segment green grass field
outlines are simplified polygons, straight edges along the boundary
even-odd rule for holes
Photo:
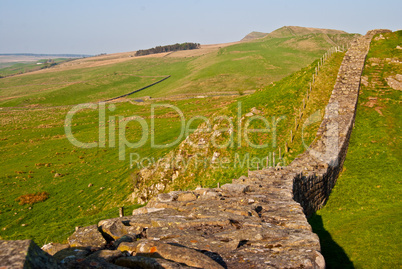
[[[386,58],[394,58],[402,60],[402,52],[395,47],[402,44],[402,31],[382,35],[387,39],[373,41],[367,59],[363,75],[369,81],[361,87],[355,127],[353,131],[344,168],[326,206],[310,219],[313,229],[320,237],[323,253],[329,268],[398,268],[402,266],[401,252],[402,210],[401,166],[402,160],[401,127],[402,123],[401,92],[393,89],[387,85],[386,78],[402,73],[402,68],[400,64],[387,61]]]
[[[75,226],[92,224],[101,219],[119,216],[117,206],[128,206],[127,212],[134,207],[126,200],[132,190],[132,181],[129,154],[135,152],[143,156],[161,157],[170,149],[154,149],[149,146],[150,140],[142,147],[136,150],[127,151],[125,161],[119,160],[119,129],[115,129],[116,143],[115,147],[110,147],[108,134],[110,125],[106,123],[107,131],[106,148],[81,149],[69,143],[63,127],[66,115],[71,107],[38,110],[9,110],[0,112],[1,123],[0,148],[2,171],[0,179],[0,236],[4,239],[20,239],[31,238],[40,244],[51,241],[64,241],[73,231]],[[87,143],[99,140],[98,111],[86,109],[76,114],[73,119],[71,127],[75,137],[80,141]],[[180,123],[174,114],[169,114],[170,110],[166,108],[160,108],[155,111],[161,116],[155,119],[156,137],[156,144],[164,144],[176,139],[179,134]],[[228,100],[223,97],[212,99],[196,99],[188,101],[178,101],[168,103],[180,108],[188,118],[200,113],[207,115],[221,108]],[[110,112],[106,107],[106,118],[122,116],[127,117],[136,115],[144,118],[150,127],[150,104],[133,104],[128,103],[116,103],[116,111]],[[19,205],[16,200],[20,195],[47,191],[50,195],[48,200],[32,205]],[[141,126],[131,121],[125,129],[127,141],[136,141],[141,135]],[[56,173],[61,175],[55,177]],[[92,188],[87,186],[93,184]]]

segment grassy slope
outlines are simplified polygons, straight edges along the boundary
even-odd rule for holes
[[[367,76],[370,84],[361,88],[356,121],[343,171],[334,189],[326,206],[315,215],[310,221],[314,230],[320,237],[324,256],[330,268],[398,268],[402,266],[400,252],[402,245],[400,240],[402,224],[401,213],[402,204],[401,199],[402,150],[401,137],[402,112],[401,107],[401,92],[394,90],[387,86],[385,79],[389,76],[402,73],[402,65],[389,63],[384,58],[397,58],[402,62],[402,52],[395,47],[402,44],[402,31],[390,34],[383,34],[388,39],[376,41],[373,40],[363,74]]]
[[[152,72],[152,67],[156,65],[165,65],[179,73],[186,64],[186,60],[178,61],[172,60],[168,62],[155,59],[140,59],[132,63],[112,65],[63,71],[52,73],[32,73],[21,76],[0,79],[0,92],[2,97],[17,97],[12,99],[3,99],[2,106],[23,106],[37,104],[44,106],[63,105],[74,104],[104,100],[127,93],[152,83],[162,78],[165,74],[161,72],[153,75],[145,76],[141,74],[137,75],[135,70],[147,69]]]
[[[97,220],[118,216],[117,206],[128,206],[126,212],[134,207],[125,200],[132,191],[132,183],[129,153],[137,153],[142,157],[161,158],[169,149],[154,149],[149,146],[149,138],[146,145],[138,149],[127,149],[125,161],[118,161],[118,144],[114,147],[84,149],[73,146],[66,138],[63,125],[65,117],[70,107],[41,110],[0,112],[0,116],[2,128],[0,134],[0,155],[2,170],[0,177],[0,237],[4,239],[22,239],[31,238],[40,244],[51,241],[63,241],[73,232],[75,226],[94,224]],[[85,110],[74,116],[72,129],[77,139],[84,142],[98,141],[98,118],[97,111]],[[180,123],[175,114],[169,115],[170,109],[157,109],[157,115],[163,115],[155,120],[156,134],[156,144],[163,144],[175,140],[179,133]],[[221,107],[228,100],[223,98],[170,102],[181,109],[187,118],[195,115],[212,113]],[[107,111],[107,116],[127,116],[137,115],[143,117],[150,127],[150,104],[135,105],[128,103],[117,103],[115,112]],[[19,205],[15,199],[21,195],[45,191],[50,194],[50,198],[44,202],[31,205]],[[135,123],[129,123],[126,130],[126,136],[129,141],[138,141],[140,135],[140,126]],[[57,172],[62,177],[54,177]],[[116,128],[116,140],[119,134]],[[108,138],[105,145],[109,145]],[[93,187],[87,187],[91,183]]]
[[[267,38],[245,43],[238,44],[221,49],[217,52],[198,57],[188,62],[187,69],[189,72],[181,76],[173,76],[165,83],[152,87],[133,96],[146,96],[163,97],[170,94],[177,95],[204,95],[210,93],[218,93],[233,92],[243,93],[248,90],[253,90],[260,89],[272,82],[279,80],[305,66],[323,54],[330,46],[321,34],[316,35],[276,38]],[[351,39],[350,34],[347,38],[338,40],[340,43]],[[297,46],[302,43],[307,46],[300,48]],[[163,74],[167,74],[166,70]]]
[[[162,83],[135,94],[131,97],[149,96],[156,97],[165,97],[173,95],[204,95],[210,93],[222,93],[229,92],[242,93],[248,90],[255,90],[280,79],[300,69],[319,57],[331,46],[323,34],[310,34],[306,36],[292,36],[277,38],[268,38],[239,44],[224,48],[216,52],[194,57],[174,57],[174,53],[167,57],[140,57],[121,63],[110,65],[54,72],[33,73],[15,77],[4,78],[0,80],[0,106],[22,106],[38,104],[44,106],[74,104],[104,100],[127,93],[152,83],[168,75],[172,77]],[[339,39],[339,43],[346,41],[351,35],[344,39]]]
[[[192,189],[199,185],[207,187],[216,187],[217,182],[226,183],[242,175],[247,175],[247,170],[253,170],[267,166],[266,160],[269,156],[269,165],[272,166],[272,153],[276,153],[276,164],[279,160],[279,146],[283,155],[282,165],[287,164],[305,150],[302,141],[301,127],[296,133],[293,143],[289,143],[290,129],[294,130],[294,119],[298,110],[301,106],[306,94],[318,61],[315,61],[310,65],[291,75],[251,95],[237,98],[232,104],[209,117],[212,126],[216,125],[220,128],[228,128],[227,121],[223,121],[223,125],[213,119],[217,116],[225,116],[233,119],[233,145],[220,149],[209,144],[208,148],[199,160],[211,159],[213,154],[219,153],[218,164],[209,162],[205,165],[191,166],[175,180],[171,189]],[[336,79],[339,67],[343,58],[344,53],[335,53],[327,61],[320,71],[309,98],[302,122],[306,121],[307,117],[319,110],[322,117]],[[247,120],[246,114],[254,108],[260,111],[258,115],[268,120],[269,131],[260,133],[249,133],[248,137],[252,143],[257,145],[268,144],[265,148],[258,148],[251,146],[245,139],[244,131]],[[319,121],[304,130],[304,139],[307,146],[311,143],[319,126]],[[201,152],[187,145],[182,148],[176,150],[175,156],[182,154],[189,156],[193,156]],[[239,104],[241,106],[242,124],[242,142],[239,148],[238,136],[239,131],[238,124]],[[231,140],[227,129],[218,138],[218,144],[222,145]],[[265,124],[260,120],[254,120],[248,129],[266,129]],[[289,153],[284,153],[284,145],[287,140],[290,147]],[[276,120],[276,135],[274,135],[273,127]],[[147,183],[150,185],[156,182],[149,179]],[[225,163],[220,165],[220,161]]]
[[[236,149],[237,152],[247,152],[261,158],[272,152],[278,153],[278,147],[281,147],[287,164],[306,149],[302,146],[301,129],[299,128],[293,143],[289,143],[290,130],[294,125],[294,118],[302,105],[302,101],[305,97],[314,72],[314,69],[318,61],[316,61],[307,67],[268,87],[265,91],[261,91],[251,96],[248,96],[237,100],[242,101],[242,108],[245,113],[249,112],[253,107],[260,109],[266,118],[274,117],[277,119],[282,116],[286,117],[277,124],[276,146],[272,144],[265,150],[247,148]],[[303,113],[308,116],[319,110],[323,113],[325,106],[329,99],[337,74],[338,70],[343,58],[343,53],[336,53],[325,64],[320,73],[313,88],[306,108]],[[305,130],[304,137],[308,146],[311,141],[319,125],[318,123]],[[252,142],[258,144],[266,139],[260,134],[251,135]],[[285,141],[290,146],[290,152],[285,155],[284,148]],[[264,125],[256,125],[255,128],[262,128]],[[232,112],[236,109],[233,104],[231,106]],[[272,143],[273,136],[267,138]],[[301,120],[305,121],[306,117]]]

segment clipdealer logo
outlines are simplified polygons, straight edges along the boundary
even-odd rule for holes
[[[321,114],[321,110],[319,110],[310,115],[307,120],[303,123],[302,130],[302,143],[304,147],[311,155],[333,167],[337,167],[339,163],[338,152],[339,154],[340,133],[339,122],[338,124],[339,116],[339,110],[340,106],[338,101],[334,101],[329,103],[326,108],[324,118],[322,118]],[[324,131],[320,147],[310,147],[304,139],[304,129],[308,126],[318,122],[321,122],[321,127]]]
[[[208,147],[210,142],[214,148],[240,148],[244,143],[248,146],[259,149],[266,148],[270,145],[269,141],[257,144],[252,142],[250,138],[250,133],[271,133],[271,142],[273,149],[277,146],[276,136],[278,124],[287,117],[281,116],[277,117],[273,116],[269,119],[260,115],[254,115],[247,117],[242,113],[242,103],[238,101],[237,108],[237,119],[235,123],[232,118],[225,115],[218,115],[211,119],[201,115],[195,116],[187,120],[181,110],[176,106],[169,104],[150,104],[150,124],[143,117],[136,115],[128,117],[112,115],[106,115],[111,112],[114,112],[116,108],[115,104],[102,103],[89,103],[76,105],[66,115],[64,126],[67,139],[75,146],[81,148],[103,148],[107,147],[112,148],[118,147],[119,160],[126,160],[126,148],[135,149],[142,147],[149,141],[150,147],[160,149],[173,147],[180,143],[184,137],[189,137],[190,134],[196,132],[211,132],[215,123],[222,122],[226,123],[226,127],[217,130],[221,133],[227,133],[229,136],[228,140],[223,143],[218,143],[214,132],[207,144],[202,145],[191,140],[187,142],[193,147],[198,148]],[[168,109],[177,114],[180,120],[180,133],[176,140],[167,144],[157,144],[155,128],[156,110],[161,108]],[[74,118],[78,112],[85,109],[98,110],[98,142],[84,142],[79,140],[74,136],[74,132],[72,127]],[[128,141],[126,137],[126,127],[130,122],[134,122],[141,127],[141,135],[137,141]],[[195,129],[191,127],[195,120],[204,122],[207,127]],[[261,123],[265,128],[258,129],[250,128],[251,124],[256,121]],[[236,143],[234,138],[235,134],[235,127],[237,131],[237,138]],[[118,137],[116,137],[116,125],[118,130]],[[106,134],[108,137],[108,146],[107,144]]]

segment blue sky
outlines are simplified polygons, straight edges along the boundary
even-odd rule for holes
[[[369,0],[307,1],[275,1],[249,0],[245,1],[231,0],[164,0],[48,0],[0,0],[0,53],[75,53],[92,54],[122,52],[187,41],[208,44],[238,41],[251,31],[269,32],[286,25],[336,29],[363,34],[374,28],[384,28],[395,30],[402,29],[402,1],[398,0],[373,1]]]

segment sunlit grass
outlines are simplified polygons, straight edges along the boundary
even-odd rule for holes
[[[385,78],[402,72],[401,65],[389,63],[385,59],[395,57],[402,61],[402,53],[395,48],[402,42],[402,31],[390,34],[383,34],[387,39],[372,42],[363,75],[368,77],[369,85],[361,87],[355,126],[353,131],[343,172],[339,178],[326,206],[318,212],[310,221],[314,230],[320,237],[323,253],[329,268],[399,268],[402,264],[400,253],[402,246],[400,241],[402,224],[401,212],[402,204],[401,199],[402,149],[401,124],[402,126],[401,93],[386,86]],[[383,66],[371,65],[372,58],[379,58]]]

